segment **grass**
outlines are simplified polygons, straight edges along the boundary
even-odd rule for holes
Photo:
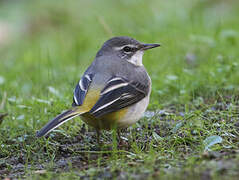
[[[36,2],[20,1],[0,1],[0,29],[8,29],[6,38],[0,38],[0,113],[9,113],[0,123],[0,177],[35,179],[73,179],[186,179],[236,179],[239,171],[239,156],[238,147],[239,127],[238,120],[239,58],[238,46],[239,40],[239,27],[238,23],[239,7],[236,1],[206,1],[197,0],[189,1],[185,0],[179,1],[131,1],[121,0],[116,2],[108,1],[101,2],[95,1],[64,1],[60,3],[56,1],[40,1]],[[150,103],[147,113],[139,122],[125,131],[122,135],[126,139],[125,146],[119,150],[113,132],[104,132],[102,140],[106,144],[101,151],[97,147],[95,131],[84,125],[80,119],[73,120],[65,124],[50,134],[49,138],[36,139],[35,135],[36,131],[57,114],[71,106],[72,100],[72,93],[76,83],[94,58],[97,51],[105,40],[117,35],[125,35],[133,37],[140,41],[150,43],[161,43],[162,47],[144,54],[144,63],[152,79],[153,85]]]

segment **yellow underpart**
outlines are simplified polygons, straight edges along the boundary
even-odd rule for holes
[[[100,90],[96,90],[98,89],[94,90],[90,89],[87,93],[83,103],[82,105],[77,107],[78,109],[77,111],[81,113],[85,113],[91,110],[91,108],[95,105],[98,100],[100,96]]]
[[[109,130],[115,127],[117,127],[117,122],[118,122],[124,117],[127,112],[127,108],[124,108],[120,110],[115,112],[109,113],[99,118],[95,118],[95,117],[88,113],[98,100],[100,96],[100,90],[95,89],[95,90],[90,89],[87,93],[83,103],[82,105],[77,107],[79,109],[76,111],[83,115],[81,115],[82,120],[89,125],[94,127],[95,128],[100,130],[101,129]]]

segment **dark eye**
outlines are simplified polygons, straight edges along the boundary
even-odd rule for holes
[[[133,50],[134,49],[128,46],[126,46],[122,49],[126,52],[132,52]]]

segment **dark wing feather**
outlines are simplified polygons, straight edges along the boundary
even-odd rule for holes
[[[93,77],[93,75],[91,74],[85,74],[81,79],[77,85],[76,86],[74,93],[72,106],[78,106],[82,105],[84,100],[89,87],[92,81]]]
[[[120,77],[115,77],[108,81],[108,82],[104,89],[101,91],[101,95],[98,101],[97,102],[90,111],[91,114],[97,117],[99,117],[108,113],[110,113],[121,109],[136,103],[143,99],[145,97],[146,97],[149,92],[149,87],[148,85],[144,85],[139,82],[130,82]]]

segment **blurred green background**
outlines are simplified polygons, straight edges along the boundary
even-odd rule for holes
[[[1,42],[1,76],[5,81],[1,85],[1,91],[8,91],[8,96],[25,97],[46,95],[48,86],[57,87],[62,95],[71,96],[72,89],[86,68],[91,62],[103,42],[113,36],[129,36],[143,42],[158,42],[162,44],[161,48],[145,54],[144,63],[152,77],[153,83],[153,94],[161,104],[169,100],[188,100],[201,95],[209,95],[221,88],[230,90],[238,87],[237,79],[238,75],[237,68],[238,53],[237,49],[238,41],[238,10],[237,1],[229,0],[225,1],[195,0],[189,1],[185,0],[177,1],[145,1],[139,0],[131,1],[121,0],[119,1],[63,1],[59,2],[55,1],[1,1],[0,14]]]
[[[43,0],[39,1],[9,0],[0,0],[0,113],[10,114],[1,122],[1,139],[3,145],[7,138],[20,137],[25,134],[34,135],[35,131],[55,115],[65,109],[71,106],[73,89],[83,73],[93,60],[97,51],[106,40],[114,36],[129,36],[146,43],[162,43],[161,47],[144,54],[144,63],[152,79],[153,85],[149,110],[155,111],[171,107],[177,111],[187,111],[187,109],[202,107],[206,104],[213,104],[221,98],[223,102],[236,103],[238,98],[239,84],[239,52],[238,48],[239,42],[239,1],[235,0],[143,0],[122,0],[112,1],[108,0],[100,1],[94,0],[86,1],[82,0],[74,1]],[[2,157],[7,157],[11,147],[2,147]],[[65,129],[69,134],[75,127]],[[20,149],[16,148],[17,154]]]

